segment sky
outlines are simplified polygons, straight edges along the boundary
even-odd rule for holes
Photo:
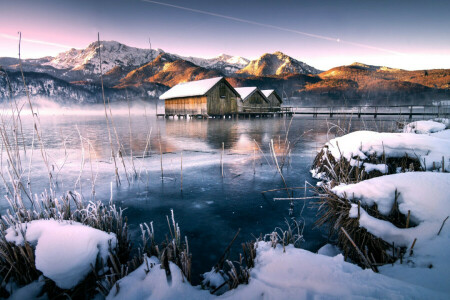
[[[450,68],[450,1],[384,0],[373,1],[365,0],[354,1],[292,0],[267,1],[263,0],[232,0],[222,1],[206,0],[192,1],[170,0],[15,0],[0,0],[0,57],[18,57],[17,31],[22,31],[21,58],[35,58],[54,55],[72,48],[81,49],[95,41],[99,31],[102,40],[115,40],[130,46],[148,49],[150,37],[152,47],[185,56],[213,57],[223,53],[254,59],[265,53],[281,51],[316,68],[323,70],[356,62],[412,70],[417,69]]]

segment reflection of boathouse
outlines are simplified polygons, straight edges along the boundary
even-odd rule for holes
[[[280,110],[281,98],[278,105],[273,105],[270,99],[265,96],[263,92],[256,87],[251,87],[233,88],[224,77],[219,77],[177,84],[160,96],[160,99],[165,101],[165,113],[157,116],[173,117],[175,116],[182,117],[193,116],[210,117],[237,116],[241,115],[246,116],[265,116],[274,115],[274,113],[280,114]]]

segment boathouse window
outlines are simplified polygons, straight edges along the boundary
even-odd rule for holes
[[[219,89],[220,97],[221,98],[225,98],[226,96],[226,89],[224,84],[221,84]]]

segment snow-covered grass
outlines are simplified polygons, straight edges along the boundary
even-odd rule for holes
[[[332,156],[338,161],[342,158],[349,160],[358,158],[362,160],[366,160],[373,155],[380,156],[384,155],[390,158],[400,158],[406,155],[412,158],[417,158],[425,169],[429,170],[433,168],[433,164],[440,165],[443,157],[450,158],[450,140],[439,138],[434,136],[405,133],[381,133],[369,131],[356,131],[330,141],[327,145]],[[447,170],[450,170],[449,165]]]
[[[450,173],[450,130],[446,130],[448,123],[446,119],[436,119],[432,121],[418,121],[406,125],[403,133],[381,133],[369,131],[358,131],[330,140],[316,157],[313,174],[327,181],[321,183],[318,191],[322,196],[319,206],[320,219],[319,224],[330,224],[330,231],[338,234],[338,243],[343,250],[353,261],[393,278],[448,294],[450,290],[447,283],[450,276],[450,230],[445,222],[450,214]],[[368,173],[370,169],[378,171],[374,176],[358,176],[363,168]]]
[[[144,264],[128,276],[119,281],[120,290],[113,289],[106,299],[119,299],[233,299],[307,299],[311,298],[324,299],[332,298],[397,299],[446,299],[445,294],[414,285],[366,270],[345,261],[342,255],[332,257],[313,253],[308,251],[296,248],[291,245],[285,246],[279,245],[273,248],[269,242],[258,242],[257,247],[257,254],[255,267],[251,271],[251,277],[248,285],[241,285],[236,289],[217,297],[208,292],[192,286],[182,280],[179,269],[173,264],[171,264],[172,281],[168,283],[165,272],[160,268],[160,262],[154,258],[148,259],[148,264]]]
[[[406,228],[400,228],[383,218],[378,218],[369,214],[361,207],[358,222],[360,227],[364,228],[373,235],[405,249],[403,264],[398,260],[394,267],[385,266],[381,270],[401,280],[404,274],[408,274],[408,281],[422,286],[422,277],[431,278],[434,280],[427,280],[425,286],[437,290],[450,292],[447,282],[450,275],[450,231],[448,224],[440,230],[444,221],[450,214],[450,173],[420,172],[411,172],[384,176],[348,185],[343,184],[335,187],[331,190],[340,197],[352,202],[352,206],[349,214],[349,218],[358,218],[358,208],[357,201],[361,201],[362,206],[373,207],[375,204],[379,212],[386,218],[390,215],[393,207],[397,205],[400,213],[406,216],[410,214],[410,223],[417,226]],[[417,238],[412,252],[409,250]],[[393,196],[398,192],[398,197]],[[401,272],[394,268],[400,268]]]
[[[425,170],[443,170],[450,171],[450,130],[443,130],[428,135],[409,133],[382,133],[371,131],[356,131],[343,136],[332,139],[326,144],[315,158],[312,173],[315,178],[322,179],[332,179],[338,182],[354,182],[385,174],[391,174],[399,172]]]
[[[443,123],[430,120],[422,120],[424,121],[419,121],[413,122],[408,124],[404,127],[403,132],[408,133],[414,133],[421,134],[432,133],[444,130],[446,129],[446,125]]]
[[[52,219],[47,220],[36,220],[23,224],[19,224],[19,228],[10,227],[6,231],[6,241],[13,242],[17,245],[24,245],[25,240],[30,243],[35,245],[35,260],[36,268],[43,273],[43,275],[54,281],[59,288],[66,289],[70,289],[74,287],[79,283],[92,271],[91,267],[96,265],[97,260],[101,260],[103,265],[106,263],[109,253],[109,247],[114,248],[117,242],[114,234],[105,232],[89,227],[77,222],[59,221]]]
[[[84,203],[79,194],[70,192],[58,199],[53,193],[43,193],[40,198],[36,197],[32,207],[25,206],[20,198],[9,199],[11,206],[10,210],[2,216],[0,236],[0,263],[2,277],[20,286],[28,284],[38,279],[42,274],[53,283],[45,285],[46,292],[52,297],[64,290],[67,294],[86,293],[94,293],[98,282],[92,277],[87,281],[82,280],[89,274],[96,273],[97,278],[103,280],[105,275],[111,277],[111,272],[118,273],[117,266],[127,262],[131,245],[129,241],[128,228],[123,216],[123,210],[117,209],[113,204],[105,205],[99,202]],[[82,289],[67,290],[73,288],[80,283],[86,286]],[[121,276],[117,276],[108,282],[112,285]]]

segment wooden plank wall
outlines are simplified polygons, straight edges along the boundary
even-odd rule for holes
[[[207,96],[200,96],[198,97],[194,97],[178,98],[165,100],[165,113],[168,114],[190,114],[188,115],[207,114]]]
[[[271,94],[268,98],[270,102],[270,105],[273,107],[280,107],[281,105],[277,97],[273,94]]]
[[[237,100],[236,96],[228,86],[228,85],[223,82],[218,83],[212,90],[208,92],[207,97],[208,95],[208,115],[217,115],[234,114],[238,112],[237,105]],[[220,98],[221,88],[223,89],[225,97],[224,98]]]

